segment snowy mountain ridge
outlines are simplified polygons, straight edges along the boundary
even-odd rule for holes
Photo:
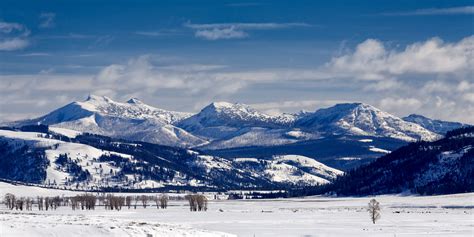
[[[423,127],[435,133],[441,134],[443,135],[447,133],[447,132],[461,127],[468,126],[467,124],[462,124],[464,123],[445,121],[441,120],[431,119],[421,115],[416,114],[412,114],[410,115],[402,118],[403,120],[414,123],[418,124]]]
[[[347,103],[345,104],[338,104],[332,107],[318,110],[315,112],[301,118],[295,122],[295,126],[310,130],[333,134],[348,134],[370,136],[374,136],[389,137],[407,141],[425,140],[432,141],[440,138],[440,135],[430,131],[415,123],[407,122],[395,116],[370,105],[361,103]]]
[[[220,149],[253,146],[276,146],[321,138],[327,136],[353,135],[360,136],[388,137],[408,142],[419,140],[435,140],[441,137],[439,131],[428,126],[426,120],[414,119],[402,119],[367,104],[357,103],[338,104],[332,107],[321,109],[314,112],[303,112],[296,114],[269,115],[261,112],[246,104],[223,102],[213,102],[195,114],[163,110],[146,104],[138,99],[133,98],[124,103],[115,101],[105,96],[90,95],[86,100],[71,103],[39,118],[15,122],[12,126],[20,126],[30,124],[40,124],[51,125],[55,127],[133,140],[142,141],[171,146],[188,147],[200,147],[204,149]]]
[[[30,124],[36,124],[53,125],[56,127],[97,134],[122,138],[131,140],[144,141],[167,145],[178,146],[192,146],[202,144],[207,142],[203,139],[195,136],[171,124],[190,116],[191,114],[160,109],[148,105],[135,98],[133,98],[124,103],[117,102],[107,97],[103,96],[90,95],[85,101],[79,101],[71,103],[52,112],[44,116],[35,119],[16,122],[12,125],[19,126]]]
[[[296,120],[295,116],[287,114],[276,116],[272,116],[258,111],[245,104],[235,103],[236,104],[225,102],[213,102],[201,110],[199,113],[188,118],[179,123],[181,127],[194,126],[241,126],[264,127],[272,127],[289,126]]]

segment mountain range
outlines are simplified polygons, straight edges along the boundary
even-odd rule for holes
[[[222,102],[211,103],[196,114],[163,110],[146,104],[135,97],[123,103],[104,96],[91,95],[84,101],[73,102],[41,117],[9,123],[8,126],[17,127],[41,124],[55,128],[59,128],[123,139],[198,150],[208,154],[229,158],[248,157],[268,157],[280,155],[301,155],[309,157],[342,170],[346,170],[368,162],[407,143],[420,140],[431,141],[441,138],[446,131],[464,126],[465,124],[430,119],[419,115],[411,115],[404,118],[400,118],[370,105],[361,103],[351,103],[339,104],[312,112],[293,114],[270,115],[259,111],[246,104]]]
[[[358,194],[352,189],[347,189],[349,185],[371,185],[371,181],[365,178],[370,170],[377,174],[373,178],[379,183],[388,182],[384,188],[376,189],[372,186],[359,186],[367,194],[403,191],[406,186],[416,184],[416,191],[431,193],[440,185],[444,185],[444,177],[465,180],[465,175],[473,173],[471,169],[465,170],[464,164],[472,165],[472,128],[465,124],[430,119],[419,115],[409,115],[403,119],[367,104],[359,103],[339,104],[312,112],[294,114],[270,115],[261,112],[247,105],[224,102],[214,102],[195,114],[163,110],[146,104],[134,98],[122,103],[103,96],[90,95],[85,101],[73,102],[38,118],[13,122],[0,127],[0,179],[50,187],[86,190],[148,189],[173,190],[286,189],[320,185],[342,194]],[[391,186],[390,180],[396,180],[399,168],[409,178]],[[459,170],[459,176],[447,176]],[[353,177],[357,182],[348,181],[347,177]],[[456,160],[452,157],[469,157]]]

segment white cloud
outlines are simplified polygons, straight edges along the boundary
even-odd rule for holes
[[[29,41],[25,39],[17,38],[12,38],[10,39],[6,39],[0,40],[0,51],[12,51],[21,49],[25,48],[29,45]]]
[[[458,76],[469,76],[474,70],[474,36],[469,36],[456,43],[446,43],[438,38],[433,38],[426,41],[412,44],[407,46],[404,50],[400,51],[386,49],[382,42],[374,39],[368,39],[357,46],[354,52],[333,58],[326,66],[329,71],[336,77],[353,77],[365,80],[379,80],[391,78],[406,74],[452,74]]]
[[[231,27],[227,28],[215,28],[204,30],[197,30],[194,35],[198,38],[200,38],[208,40],[231,39],[239,39],[248,37],[247,33],[241,30],[236,30],[236,28],[234,27]]]
[[[389,97],[382,99],[379,104],[379,107],[384,109],[385,110],[389,111],[396,112],[399,114],[403,114],[408,112],[409,111],[416,111],[421,107],[423,103],[417,99],[415,98],[396,98]]]
[[[466,101],[472,103],[474,103],[474,93],[467,93],[463,95],[462,98]]]
[[[51,28],[55,26],[55,20],[56,14],[51,12],[43,12],[45,13],[41,13],[39,17],[41,21],[39,25],[39,28]]]
[[[307,27],[312,25],[304,23],[227,23],[205,24],[191,24],[189,23],[184,25],[184,26],[195,30],[195,37],[200,38],[207,40],[232,39],[238,39],[245,38],[249,36],[246,30],[270,30],[286,28],[297,27]]]
[[[403,83],[397,80],[393,79],[387,79],[389,80],[377,81],[368,85],[364,87],[365,90],[372,91],[384,91],[393,90],[406,89],[406,85]]]
[[[334,104],[349,102],[342,100],[293,100],[289,101],[269,102],[261,103],[257,103],[251,104],[252,107],[268,114],[280,114],[285,111],[297,112],[300,111],[314,111],[320,108],[331,106],[336,105]]]
[[[30,31],[26,27],[18,23],[0,22],[0,51],[12,51],[21,49],[26,48],[29,44],[28,35],[29,37]]]
[[[22,25],[18,23],[0,22],[0,33],[7,34],[8,34],[16,32],[22,32],[28,34],[29,34],[29,31]]]
[[[386,13],[383,15],[462,15],[466,14],[471,15],[469,14],[474,14],[474,6],[460,6],[462,7],[442,8],[438,8],[420,9],[413,11],[406,12]]]

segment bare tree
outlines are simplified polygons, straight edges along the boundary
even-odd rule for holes
[[[25,201],[23,197],[17,199],[15,205],[16,203],[15,208],[17,210],[23,210],[24,203]]]
[[[368,207],[368,211],[371,219],[373,223],[374,224],[375,224],[377,220],[381,218],[380,210],[380,206],[379,202],[374,199],[373,199],[369,202]]]
[[[207,205],[208,201],[207,197],[206,197],[203,195],[198,195],[197,198],[198,211],[207,211]]]
[[[42,211],[43,209],[43,199],[45,198],[38,196],[37,198],[38,206],[38,210]]]
[[[143,194],[140,198],[140,199],[142,203],[143,208],[146,208],[147,206],[148,200],[148,196],[144,195]]]
[[[8,193],[7,193],[4,198],[5,205],[6,205],[8,209],[13,209],[15,207],[16,199],[14,194]]]
[[[30,211],[32,210],[32,199],[29,197],[28,196],[25,200],[25,210]]]
[[[75,210],[79,208],[79,197],[77,196],[73,197],[70,198],[71,206],[72,210]]]
[[[160,207],[159,202],[159,199],[160,201],[159,196],[155,196],[157,197],[152,197],[152,198],[155,202],[157,209],[161,208]]]
[[[130,209],[132,200],[132,197],[131,196],[127,196],[125,199],[126,205],[128,208],[129,209]]]
[[[45,197],[44,202],[44,206],[46,211],[48,211],[50,203],[50,198],[49,197]]]
[[[139,201],[140,197],[139,196],[135,196],[134,201],[135,199],[134,205],[134,209],[138,208],[137,207],[137,205]]]

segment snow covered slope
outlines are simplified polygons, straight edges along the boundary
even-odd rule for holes
[[[27,124],[37,124],[54,125],[54,127],[62,128],[91,133],[123,138],[130,140],[145,141],[159,144],[177,146],[192,146],[201,144],[206,141],[197,137],[173,125],[172,124],[190,116],[190,114],[186,113],[162,110],[145,104],[137,99],[133,98],[125,103],[116,102],[105,96],[99,96],[91,95],[84,101],[71,103],[44,116],[30,120],[17,122],[15,125],[19,126]]]
[[[69,130],[53,128],[52,131],[42,133],[7,130],[0,130],[0,178],[28,183],[43,185],[50,187],[74,189],[89,189],[122,188],[132,189],[174,187],[179,186],[209,188],[232,189],[249,187],[256,188],[277,188],[289,185],[310,185],[327,183],[342,173],[309,158],[300,156],[281,157],[270,160],[259,160],[253,165],[244,165],[239,161],[201,154],[195,151],[172,147],[167,147],[149,143],[132,142],[96,135],[83,134],[79,135]]]
[[[370,136],[390,137],[407,141],[426,140],[431,141],[440,138],[441,136],[424,128],[417,124],[405,121],[395,116],[369,105],[361,103],[348,103],[346,104],[338,104],[332,107],[318,110],[315,112],[299,119],[295,122],[295,126],[312,131],[318,131],[327,134],[346,134]]]
[[[285,184],[314,185],[318,185],[330,183],[333,180],[338,176],[343,174],[342,171],[329,167],[311,158],[299,155],[283,155],[281,156],[275,156],[270,159],[244,158],[235,158],[233,161],[236,166],[241,168],[245,167],[245,169],[253,170],[257,174],[266,177],[274,182]]]
[[[43,149],[47,163],[46,170],[46,175],[44,178],[44,184],[65,187],[69,187],[72,185],[79,185],[75,188],[82,188],[94,186],[98,187],[109,181],[113,173],[119,169],[106,162],[98,162],[98,159],[103,155],[107,156],[112,154],[118,156],[128,159],[132,159],[132,156],[115,152],[100,150],[90,146],[82,144],[65,142],[51,138],[48,134],[29,132],[18,132],[14,131],[0,130],[0,141],[5,142],[19,149],[25,145],[31,148],[39,149]],[[64,156],[73,161],[77,170],[71,173],[71,165],[63,163],[57,162],[60,156]],[[77,175],[82,172],[90,174],[90,180],[81,183]]]
[[[445,121],[432,119],[428,118],[424,116],[415,114],[411,114],[411,115],[402,118],[403,120],[417,124],[432,132],[444,135],[446,132],[465,126],[469,126],[466,124],[461,124],[463,123]]]

